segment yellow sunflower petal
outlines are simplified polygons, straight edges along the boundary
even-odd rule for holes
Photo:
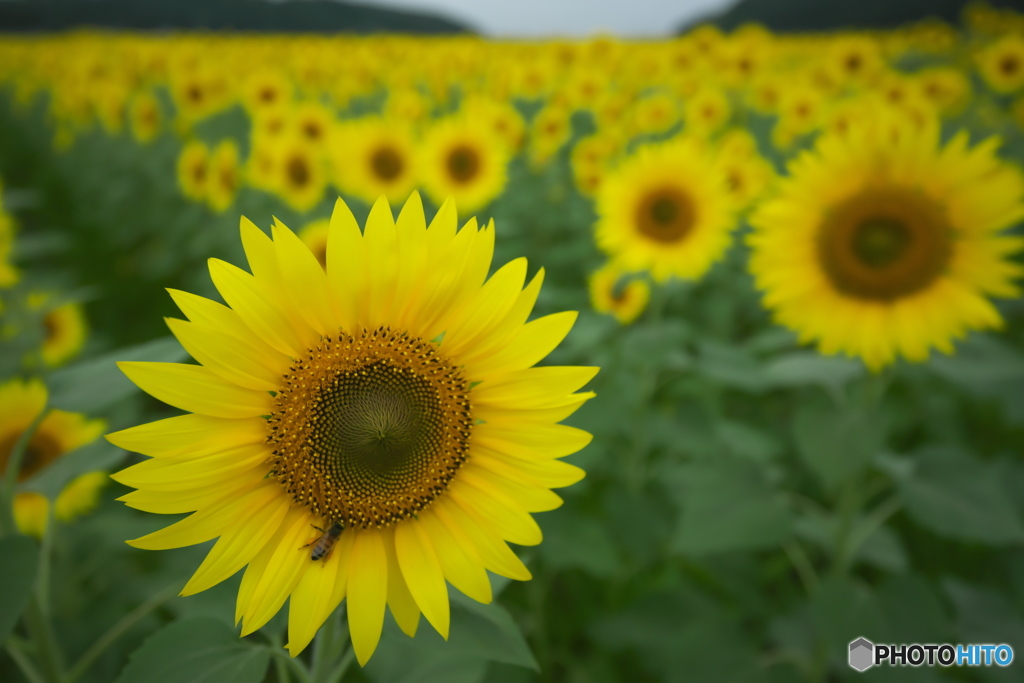
[[[424,527],[418,520],[408,520],[395,528],[395,546],[398,562],[410,592],[426,618],[443,637],[447,640],[450,622],[450,616],[447,589],[441,565]]]
[[[353,648],[360,665],[365,665],[377,647],[381,633],[387,596],[387,561],[382,536],[374,531],[356,532],[348,565],[348,617]]]
[[[351,554],[354,544],[355,534],[342,534],[331,554],[315,566],[311,566],[302,574],[291,595],[289,606],[288,628],[289,640],[287,646],[292,657],[297,656],[307,647],[322,624],[335,610],[347,594]]]
[[[270,396],[265,392],[254,391],[230,384],[207,368],[201,366],[156,362],[118,362],[118,366],[130,380],[151,396],[180,409],[214,417],[233,418],[246,418],[270,413]]]

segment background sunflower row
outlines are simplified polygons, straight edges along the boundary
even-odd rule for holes
[[[91,441],[101,431],[167,415],[150,401],[121,392],[105,352],[167,335],[159,314],[178,316],[163,287],[214,294],[202,265],[209,255],[243,263],[236,232],[239,213],[266,227],[276,215],[318,245],[335,195],[343,193],[361,221],[380,193],[398,202],[419,187],[434,206],[453,193],[462,214],[496,218],[498,262],[523,254],[548,271],[538,313],[579,307],[585,314],[552,363],[602,365],[594,401],[573,420],[596,438],[574,461],[589,472],[562,509],[539,516],[548,542],[523,554],[536,580],[501,588],[505,613],[491,649],[473,647],[454,627],[452,642],[386,640],[364,678],[400,681],[402,673],[466,668],[466,680],[613,680],[642,671],[659,680],[697,671],[709,679],[814,680],[848,677],[844,647],[852,634],[920,641],[1007,639],[1024,631],[1024,525],[1020,500],[1024,308],[1015,294],[996,302],[1005,330],[960,341],[954,354],[870,374],[861,362],[819,355],[771,318],[751,277],[748,217],[771,198],[801,152],[866,120],[888,132],[937,128],[933,152],[965,130],[973,147],[994,133],[1002,138],[1001,170],[1024,160],[1018,99],[1024,85],[1024,27],[1013,14],[976,8],[960,27],[928,23],[892,32],[780,36],[752,26],[728,35],[706,27],[674,41],[499,43],[467,38],[248,36],[138,36],[90,33],[0,41],[0,164],[8,213],[0,215],[0,270],[4,323],[4,395],[23,408],[0,436],[3,445],[37,417],[41,376],[50,402],[76,414],[77,427],[40,431],[62,435],[48,467],[25,477],[18,490],[54,502],[77,477],[124,460],[122,451]],[[96,515],[75,520],[54,509],[58,613],[69,653],[87,651],[95,621],[112,625],[197,561],[187,549],[169,560],[139,559],[120,542],[153,527],[111,500],[125,491],[110,483]],[[624,262],[622,249],[599,237],[607,206],[661,185],[665,177],[627,172],[652,155],[686,160],[714,186],[722,238],[687,273]],[[230,591],[181,600],[141,621],[89,674],[112,681],[136,646],[162,625],[199,614],[230,613]],[[20,520],[22,530],[42,535],[47,508]],[[158,341],[132,357],[180,359]],[[83,511],[98,489],[79,484]],[[53,476],[61,455],[76,463]]]

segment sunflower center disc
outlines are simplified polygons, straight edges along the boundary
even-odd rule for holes
[[[43,431],[37,431],[30,440],[23,454],[19,468],[18,481],[25,481],[59,457],[62,451],[61,444],[50,434]],[[0,441],[0,474],[6,473],[10,458],[13,453],[16,444],[22,433],[17,431]]]
[[[372,156],[371,163],[373,170],[378,177],[385,181],[391,181],[398,177],[402,172],[404,166],[402,158],[395,150],[387,147],[383,147],[375,151]]]
[[[817,247],[823,269],[835,287],[842,292],[855,297],[879,301],[891,301],[914,293],[927,287],[946,270],[952,256],[953,232],[941,207],[933,200],[916,191],[900,188],[885,188],[865,191],[836,206],[826,217],[818,234]]]
[[[473,179],[479,172],[480,164],[480,160],[476,151],[468,147],[462,146],[458,146],[451,150],[447,159],[447,165],[449,173],[453,180],[459,183],[466,183]]]
[[[663,188],[650,193],[639,203],[636,217],[638,228],[642,234],[656,241],[664,243],[675,243],[686,237],[692,229],[696,216],[693,202],[684,192],[676,188]]]
[[[416,514],[441,494],[467,457],[472,424],[467,384],[460,371],[437,353],[433,344],[384,328],[325,339],[294,364],[276,398],[276,408],[268,421],[274,461],[271,475],[282,483],[297,503],[326,519],[343,522],[347,527],[380,528]]]
[[[302,157],[295,156],[290,158],[286,166],[286,172],[292,185],[296,187],[303,187],[309,182],[310,176],[310,170],[306,162]]]

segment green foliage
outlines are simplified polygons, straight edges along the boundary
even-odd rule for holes
[[[6,641],[28,604],[38,568],[38,547],[32,540],[23,536],[10,536],[0,539],[0,642]]]
[[[131,683],[137,681],[148,681],[154,683],[244,683],[261,680],[268,666],[271,655],[267,649],[253,647],[238,638],[233,630],[218,620],[210,618],[195,618],[176,621],[161,629],[133,653],[116,683]]]
[[[387,617],[381,644],[367,668],[342,667],[343,626],[334,643],[319,648],[348,680],[387,683],[403,681],[807,681],[860,681],[845,664],[848,641],[861,636],[880,642],[1024,642],[1024,323],[1021,300],[1001,304],[1007,330],[968,336],[951,355],[870,375],[858,360],[821,356],[769,321],[745,271],[747,251],[741,240],[703,281],[658,288],[646,313],[628,328],[590,310],[585,277],[603,261],[592,241],[593,206],[574,191],[565,153],[540,173],[513,161],[507,192],[484,212],[497,222],[496,264],[524,255],[547,275],[535,315],[579,309],[578,325],[547,363],[603,366],[591,387],[598,395],[568,421],[595,434],[593,444],[568,460],[588,471],[585,480],[564,491],[561,509],[536,515],[546,538],[538,548],[516,548],[534,575],[532,582],[499,584],[494,605],[479,605],[452,592],[452,626],[446,643],[424,622],[411,640]],[[167,133],[143,152],[128,138],[88,132],[66,154],[53,154],[41,112],[17,115],[0,99],[0,165],[7,188],[35,188],[39,199],[19,209],[18,258],[39,267],[46,281],[89,293],[87,313],[94,330],[82,361],[46,375],[53,406],[107,419],[112,430],[170,413],[133,389],[111,360],[178,361],[185,355],[167,335],[161,316],[178,315],[163,289],[171,286],[215,297],[204,264],[208,256],[243,263],[236,230],[239,213],[266,227],[274,214],[293,227],[329,214],[329,200],[302,217],[266,195],[246,189],[226,216],[183,200],[172,178],[179,141]],[[301,681],[296,667],[312,671],[319,643],[291,662],[283,649],[285,616],[241,640],[232,620],[239,576],[193,597],[175,597],[209,548],[208,544],[153,554],[123,544],[176,519],[137,513],[114,501],[128,490],[111,484],[95,514],[55,528],[42,553],[25,537],[0,536],[0,633],[30,653],[32,630],[21,616],[48,571],[49,609],[69,671],[80,681]],[[130,457],[103,441],[75,451],[21,486],[53,497],[78,473],[116,467]],[[960,672],[938,668],[871,672],[878,680],[974,680]],[[243,117],[235,110],[206,123],[244,137]],[[0,680],[24,680],[14,659],[0,652]],[[1013,680],[1014,670],[978,672],[982,680]],[[110,632],[118,636],[93,657],[93,648]],[[356,218],[363,221],[370,207],[352,201]]]

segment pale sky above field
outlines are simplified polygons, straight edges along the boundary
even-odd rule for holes
[[[357,0],[366,4],[427,11],[465,22],[485,35],[498,37],[513,36],[586,36],[601,32],[632,37],[672,35],[683,22],[700,18],[734,4],[735,0]]]

